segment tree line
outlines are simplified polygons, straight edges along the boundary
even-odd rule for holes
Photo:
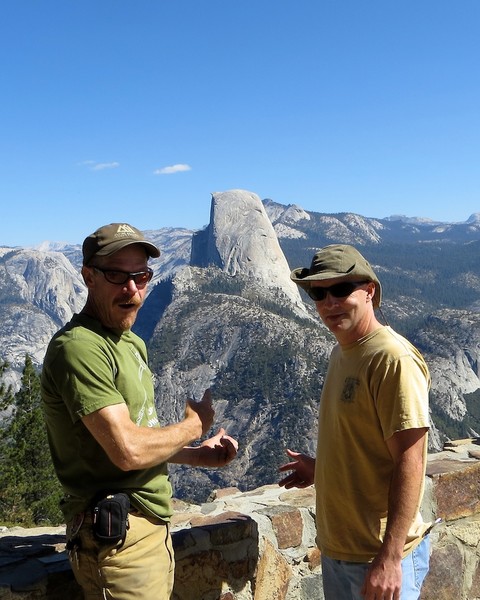
[[[40,384],[40,375],[36,370],[29,355],[26,355],[20,386],[17,392],[12,392],[12,387],[5,384],[4,377],[9,364],[0,361],[0,524],[8,526],[19,525],[27,527],[37,525],[59,525],[64,521],[59,505],[62,494],[62,490],[54,471],[51,459],[41,403]]]

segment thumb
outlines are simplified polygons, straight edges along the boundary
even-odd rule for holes
[[[295,458],[301,455],[299,454],[301,453],[293,451],[287,448],[286,451],[287,455],[291,457],[291,458]]]
[[[211,391],[211,389],[209,388],[205,390],[203,395],[201,400],[211,404],[212,400]]]
[[[212,439],[219,440],[225,435],[225,430],[222,426],[215,434],[212,438]]]

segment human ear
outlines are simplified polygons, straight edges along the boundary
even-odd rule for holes
[[[89,288],[93,287],[93,269],[89,267],[85,266],[82,266],[81,274],[84,281],[85,285]]]
[[[376,291],[375,284],[374,282],[369,282],[368,285],[367,292],[367,296],[368,300],[373,301],[374,296]]]

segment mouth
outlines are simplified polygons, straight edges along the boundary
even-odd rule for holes
[[[123,310],[131,310],[139,308],[139,303],[134,301],[130,301],[126,302],[118,303],[118,307]]]
[[[342,319],[343,318],[345,314],[343,313],[338,313],[334,314],[331,314],[325,317],[326,320],[329,321],[335,322]]]

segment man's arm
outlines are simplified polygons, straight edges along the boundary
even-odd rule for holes
[[[379,597],[387,597],[396,600],[400,598],[401,580],[402,576],[401,565],[403,550],[406,538],[414,518],[424,477],[425,439],[428,428],[418,428],[398,432],[386,441],[387,446],[394,462],[394,468],[389,492],[388,507],[388,516],[384,541],[380,551],[373,561],[367,575],[363,590],[366,600],[373,600]]]
[[[92,435],[102,447],[110,459],[116,466],[125,471],[147,468],[169,460],[185,446],[198,439],[209,430],[213,422],[214,412],[211,403],[211,393],[207,390],[200,402],[187,401],[184,419],[178,423],[159,428],[140,427],[131,421],[128,409],[125,404],[118,404],[102,408],[84,417],[82,421]]]

